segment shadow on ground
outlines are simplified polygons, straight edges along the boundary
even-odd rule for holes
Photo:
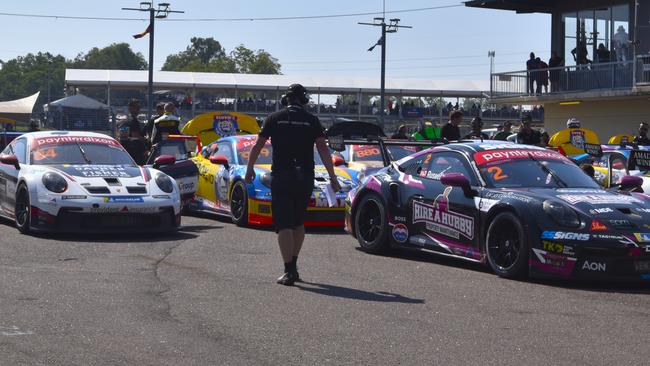
[[[345,287],[326,284],[306,282],[296,282],[294,285],[304,291],[327,296],[358,300],[377,302],[390,302],[414,304],[422,304],[426,301],[422,299],[409,298],[398,294],[380,291],[378,292],[372,292]]]

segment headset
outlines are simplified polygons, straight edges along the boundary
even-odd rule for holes
[[[286,93],[281,99],[281,104],[285,107],[287,107],[291,98],[298,97],[301,104],[307,104],[309,101],[308,92],[306,88],[300,84],[291,84],[288,88]]]

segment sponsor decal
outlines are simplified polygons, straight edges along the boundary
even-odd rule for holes
[[[397,224],[393,227],[392,231],[392,235],[395,240],[396,241],[400,243],[405,243],[408,239],[409,235],[408,228],[403,224]]]
[[[428,230],[447,236],[458,239],[461,235],[471,240],[474,236],[474,218],[449,210],[448,196],[454,187],[446,187],[443,194],[439,195],[434,201],[433,205],[426,204],[418,201],[414,201],[413,206],[413,223],[425,223]]]
[[[483,165],[488,163],[514,159],[529,159],[531,156],[536,159],[549,159],[566,161],[567,159],[557,152],[549,150],[524,150],[519,148],[516,149],[485,151],[478,152],[474,154],[474,159],[477,165]]]
[[[629,203],[641,203],[641,201],[633,197],[624,195],[606,194],[569,194],[565,195],[558,195],[557,197],[569,203],[574,204],[582,202],[594,204],[606,204]]]
[[[476,197],[474,199],[476,209],[477,209],[482,212],[488,212],[495,204],[499,203],[499,200]]]
[[[645,248],[645,252],[648,253],[650,253],[650,245],[647,245]]]
[[[120,147],[119,143],[115,140],[111,138],[106,137],[106,138],[91,136],[53,136],[47,137],[37,138],[33,140],[32,148],[37,148],[41,146],[48,145],[73,144],[71,143],[89,143],[109,145],[116,147]]]
[[[227,114],[225,115],[214,115],[213,120],[213,129],[219,136],[224,137],[236,135],[238,126],[237,120],[237,116]]]
[[[393,221],[396,222],[406,223],[407,220],[406,217],[402,216],[393,216]]]
[[[484,196],[487,198],[497,200],[512,199],[517,200],[524,203],[530,203],[533,201],[528,197],[524,196],[511,192],[489,192]]]
[[[545,251],[562,254],[567,255],[574,256],[575,254],[573,247],[559,243],[550,241],[543,240],[542,243],[542,247]]]
[[[620,241],[625,239],[623,236],[615,235],[594,234],[593,234],[592,233],[592,237],[595,239],[608,240]]]
[[[157,207],[132,207],[130,208],[126,206],[121,207],[117,207],[113,206],[114,207],[93,207],[89,210],[93,213],[153,213],[159,211]]]
[[[593,262],[585,261],[583,264],[581,269],[584,270],[599,272],[606,272],[606,263],[600,262]]]
[[[82,199],[82,200],[87,198],[87,196],[83,195],[64,195],[60,198],[63,200],[73,200]]]
[[[639,276],[643,279],[650,279],[650,274],[642,274]]]
[[[570,143],[574,146],[580,149],[584,149],[585,141],[585,135],[584,131],[575,129],[577,130],[571,130],[570,133]]]
[[[594,219],[591,224],[591,226],[590,230],[593,231],[599,231],[608,230],[607,226],[606,226],[599,221]]]
[[[603,207],[605,208],[600,208],[590,209],[589,212],[591,214],[601,214],[610,213],[614,212],[614,210],[608,207]]]
[[[609,224],[615,227],[622,228],[630,228],[633,226],[632,224],[629,220],[621,219],[616,219],[612,220],[609,220]]]
[[[493,150],[512,149],[513,145],[511,144],[482,144],[484,145],[479,145],[479,148],[486,151]],[[529,150],[536,150],[541,151],[546,149],[531,145],[527,146],[523,145],[525,146],[517,146],[517,149],[524,150],[528,149]]]
[[[549,252],[535,248],[533,248],[533,251],[540,263],[554,267],[561,268],[574,267],[576,260],[576,258],[566,256],[566,255],[550,252]]]
[[[650,213],[650,208],[635,208],[635,211],[643,213]]]
[[[144,202],[143,198],[138,196],[113,196],[111,197],[104,197],[104,203],[140,203]]]
[[[590,237],[590,234],[584,233],[563,232],[551,231],[543,231],[541,239],[560,240],[569,240],[584,241],[588,241]]]
[[[650,233],[634,233],[634,236],[638,242],[645,243],[650,242]]]
[[[79,166],[74,166],[67,169],[73,170],[71,174],[78,176],[87,177],[111,177],[126,178],[131,177],[126,168],[118,166],[102,166],[84,165]]]

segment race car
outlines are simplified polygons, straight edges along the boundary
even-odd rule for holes
[[[175,135],[170,135],[157,144],[153,146],[146,162],[146,166],[155,168],[175,179],[177,183],[181,197],[181,201],[183,206],[190,202],[196,192],[198,185],[198,177],[199,173],[196,164],[191,160],[193,153],[201,150],[201,143],[197,136]]]
[[[618,186],[622,178],[628,175],[632,175],[641,177],[642,181],[641,189],[646,193],[650,193],[650,167],[646,158],[638,158],[639,154],[644,154],[650,150],[650,147],[646,146],[618,145],[597,145],[585,144],[587,153],[569,157],[578,164],[588,164],[593,166],[595,175],[594,178],[599,184],[605,188],[610,188]]]
[[[252,184],[245,184],[244,179],[250,151],[256,140],[257,135],[242,135],[223,138],[211,144],[206,145],[194,160],[199,170],[199,185],[194,201],[188,206],[190,210],[204,210],[230,216],[235,224],[240,225],[267,226],[272,225],[271,194],[271,179],[272,147],[269,141],[262,151],[255,167],[256,178]],[[356,180],[356,172],[340,166],[334,168],[342,189],[337,195],[335,207],[329,207],[324,188],[330,183],[328,174],[320,161],[320,157],[315,153],[316,164],[314,190],[305,219],[305,226],[343,226],[345,197]]]
[[[650,280],[650,196],[631,192],[641,184],[639,177],[624,177],[619,191],[603,190],[573,162],[557,152],[533,146],[484,141],[443,145],[425,150],[394,163],[375,174],[350,192],[346,204],[346,230],[354,236],[363,250],[376,254],[391,247],[408,248],[487,264],[499,276],[510,278],[529,276],[537,277],[610,279],[615,280]]]
[[[130,156],[116,140],[103,134],[84,132],[52,131],[27,133],[19,137],[4,149],[0,157],[0,215],[14,220],[19,232],[26,233],[31,231],[50,232],[117,232],[174,231],[180,226],[180,199],[177,185],[169,176],[152,168],[138,167]]]

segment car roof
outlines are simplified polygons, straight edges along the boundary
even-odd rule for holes
[[[39,131],[35,132],[26,133],[21,135],[31,140],[38,138],[54,137],[73,136],[88,137],[107,138],[114,139],[110,135],[100,133],[83,131]]]
[[[437,146],[426,149],[419,154],[430,152],[449,151],[449,150],[463,152],[471,155],[473,153],[491,150],[519,150],[523,149],[530,150],[549,150],[542,147],[512,143],[512,142],[503,141],[487,140],[479,141],[481,140],[463,140],[465,141],[456,142]]]

